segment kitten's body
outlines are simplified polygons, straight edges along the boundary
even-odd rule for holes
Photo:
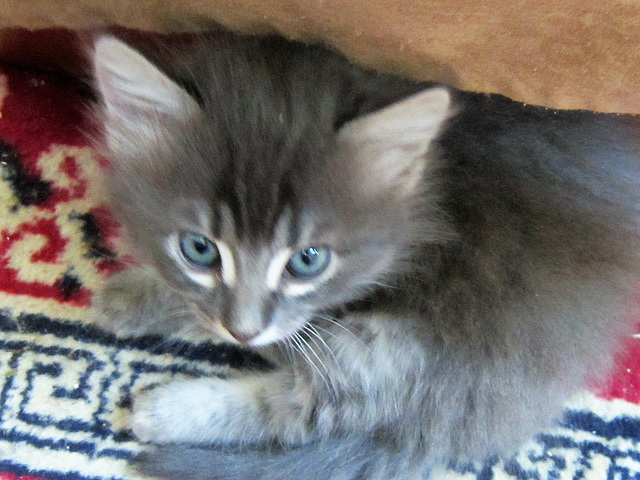
[[[143,258],[173,287],[169,291],[151,275],[128,278],[145,292],[145,300],[113,279],[100,299],[105,319],[118,333],[173,332],[202,323],[242,339],[246,332],[280,324],[268,340],[281,340],[299,328],[308,343],[283,356],[275,371],[233,380],[203,379],[159,387],[135,403],[134,430],[143,440],[214,445],[211,449],[195,450],[169,445],[140,459],[144,472],[172,478],[214,479],[357,479],[407,478],[436,465],[508,453],[556,417],[568,395],[584,384],[590,374],[606,372],[620,338],[631,331],[628,309],[638,278],[640,173],[638,123],[631,118],[556,111],[519,105],[502,97],[454,93],[455,115],[447,122],[441,93],[420,94],[425,85],[359,70],[332,53],[275,39],[258,40],[227,37],[203,46],[199,54],[163,67],[197,93],[190,98],[160,74],[162,96],[153,99],[153,81],[137,90],[128,88],[147,75],[127,77],[131,64],[150,70],[139,58],[122,62],[98,46],[96,58],[98,84],[104,97],[108,152],[115,161],[110,187],[116,208]],[[235,262],[212,279],[182,268],[166,246],[174,229],[203,230],[231,252]],[[273,278],[274,260],[285,247],[294,249],[317,244],[330,245],[338,259],[330,278],[310,286]],[[422,125],[414,108],[398,101],[410,95],[423,102],[435,125]],[[409,116],[404,131],[377,132],[386,125]],[[180,319],[164,319],[170,311],[180,311]],[[428,140],[418,142],[413,127]],[[275,289],[264,284],[284,282]]]

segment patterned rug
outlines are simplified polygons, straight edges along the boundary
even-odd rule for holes
[[[98,181],[105,162],[91,149],[83,133],[83,98],[77,85],[66,79],[2,68],[0,77],[0,309],[0,480],[26,479],[135,479],[126,461],[141,449],[128,428],[131,400],[140,389],[180,376],[203,375],[250,367],[256,359],[231,347],[206,344],[169,345],[152,336],[122,342],[92,326],[90,308],[93,293],[106,275],[122,267],[117,225],[109,216]],[[633,337],[606,385],[580,394],[569,404],[561,422],[529,443],[512,459],[438,473],[436,477],[451,479],[640,479],[640,339]]]

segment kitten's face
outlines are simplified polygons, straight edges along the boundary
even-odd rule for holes
[[[342,227],[339,222],[319,223],[316,215],[300,215],[311,210],[286,204],[272,219],[272,224],[265,235],[254,236],[256,232],[247,231],[240,217],[223,198],[206,202],[196,200],[188,201],[172,221],[164,223],[164,232],[153,234],[159,242],[154,246],[155,258],[151,260],[159,267],[164,278],[184,295],[200,317],[204,328],[228,340],[263,345],[286,338],[301,328],[313,315],[351,300],[369,286],[392,262],[395,248],[392,241],[383,245],[350,245],[336,236]],[[357,240],[352,232],[344,232],[343,239]]]
[[[238,60],[244,74],[233,79],[233,71],[216,76],[215,70],[197,85],[203,98],[200,104],[135,50],[107,36],[97,41],[94,62],[97,84],[103,99],[102,112],[107,148],[114,165],[109,192],[141,258],[149,262],[198,315],[200,328],[232,342],[263,345],[289,338],[315,316],[355,299],[398,268],[398,263],[417,236],[438,234],[433,224],[424,218],[426,155],[430,143],[448,114],[449,96],[442,88],[426,91],[333,130],[336,112],[327,107],[336,92],[302,92],[308,85],[286,86],[287,79],[266,76],[258,64],[252,73],[250,59]],[[257,78],[246,79],[247,71]]]

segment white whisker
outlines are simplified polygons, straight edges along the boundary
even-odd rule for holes
[[[292,347],[288,338],[281,343],[278,343],[277,346],[280,350],[283,350],[287,357],[294,371],[297,371],[297,361],[295,356],[292,351]]]
[[[300,338],[304,345],[308,346],[312,354],[317,358],[319,362],[326,374],[326,377],[322,376],[325,385],[327,389],[337,401],[338,394],[332,381],[332,376],[326,364],[322,359],[316,352],[312,345],[309,344],[303,337],[299,335],[299,339]],[[320,348],[322,347],[312,338],[310,339]],[[333,354],[329,348],[329,352],[333,355]]]
[[[339,323],[336,319],[322,315],[316,315],[316,318],[322,319],[327,321],[335,325],[351,335],[355,339],[371,354],[374,354],[366,343],[353,332],[343,325]]]
[[[334,338],[336,338],[336,334],[318,325],[313,325],[313,328],[321,331]]]
[[[310,345],[308,341],[302,337],[304,344],[308,346],[311,351],[311,352],[316,358],[327,375],[331,374],[330,373],[325,363],[319,355],[315,350],[312,345]],[[320,348],[321,347],[316,341],[313,337],[309,337],[311,341],[313,341],[314,344]],[[303,330],[308,332],[307,328],[303,329]]]
[[[295,355],[295,352],[302,356],[306,363],[310,363],[317,369],[313,363],[309,359],[306,355],[297,337],[297,333],[293,333],[295,334],[289,338],[291,342],[290,345],[292,348],[292,353],[294,354],[294,358],[297,366],[297,355]]]
[[[168,320],[174,320],[183,318],[196,317],[193,311],[189,310],[181,309],[176,311],[170,310],[164,313],[160,316],[154,317],[153,321],[157,323],[160,322],[164,322]]]
[[[303,329],[312,335],[311,340],[320,348],[324,347],[331,356],[336,364],[337,365],[339,364],[338,360],[331,348],[317,330],[316,327],[311,324],[307,324]],[[321,343],[319,345],[315,339],[319,339],[317,340]]]
[[[309,365],[313,367],[320,377],[328,390],[332,391],[328,380],[317,365],[313,361],[308,354],[303,346],[308,346],[311,348],[303,339],[298,332],[295,332],[291,338],[295,343],[299,347],[298,350],[305,359]],[[316,353],[311,349],[315,356],[320,360]]]
[[[88,250],[99,257],[118,263],[121,263],[129,265],[133,264],[134,263],[130,260],[126,260],[122,258],[118,258],[117,256],[108,255],[92,247]]]
[[[372,281],[371,284],[374,285],[386,288],[395,289],[399,289],[400,287],[393,285],[377,281]]]

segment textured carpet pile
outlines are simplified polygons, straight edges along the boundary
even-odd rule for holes
[[[91,325],[91,297],[104,277],[122,267],[117,224],[110,218],[98,180],[106,163],[87,144],[83,119],[83,98],[74,82],[51,76],[0,68],[0,480],[71,479],[135,479],[126,462],[141,449],[128,428],[131,400],[140,389],[181,376],[203,375],[250,367],[254,359],[231,347],[208,345],[169,345],[154,337],[120,341]],[[632,337],[615,370],[604,385],[581,393],[569,403],[564,417],[557,426],[540,434],[511,459],[438,473],[448,479],[640,479],[640,339]]]

